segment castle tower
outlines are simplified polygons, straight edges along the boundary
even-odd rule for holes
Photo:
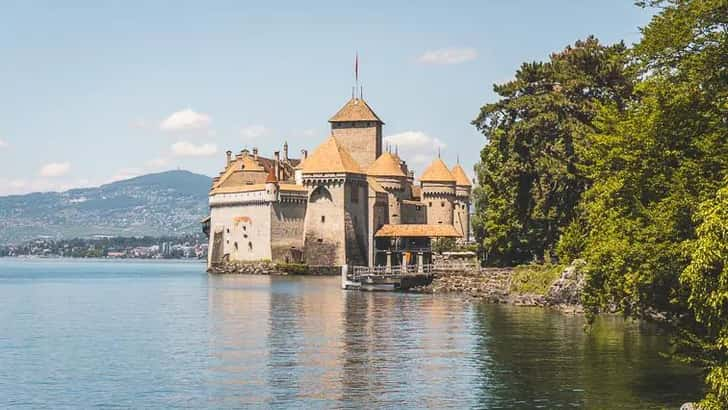
[[[402,212],[402,200],[410,198],[406,195],[405,189],[407,181],[407,175],[403,172],[400,161],[395,155],[389,152],[384,152],[381,156],[380,155],[367,171],[367,174],[375,178],[378,184],[386,190],[388,194],[388,218],[390,224],[400,224]]]
[[[453,224],[453,207],[455,198],[456,180],[444,162],[440,158],[436,158],[431,164],[423,173],[420,178],[422,194],[422,202],[427,206],[427,224]]]
[[[362,169],[368,169],[382,153],[382,128],[384,124],[363,98],[354,97],[345,104],[329,121],[331,125],[331,133]]]
[[[304,260],[310,266],[366,265],[368,252],[368,188],[366,175],[339,140],[331,136],[306,158],[301,168],[302,182],[308,193],[308,204],[304,224]]]
[[[265,183],[265,196],[267,201],[272,202],[277,202],[279,198],[279,182],[275,174],[275,171],[272,167],[266,178]]]
[[[456,183],[453,218],[453,225],[461,236],[464,241],[469,241],[470,225],[470,215],[471,193],[472,184],[469,178],[459,163],[452,168],[451,173],[455,177]]]

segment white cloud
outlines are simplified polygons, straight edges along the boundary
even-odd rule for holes
[[[431,136],[421,131],[406,131],[401,133],[390,135],[384,137],[385,146],[389,146],[393,152],[397,149],[401,158],[407,162],[411,169],[414,168],[420,169],[429,164],[438,154],[438,149],[445,148],[447,145],[437,138]]]
[[[270,135],[271,130],[263,125],[252,125],[245,127],[241,130],[241,135],[246,139],[253,139],[258,138],[264,136]]]
[[[163,131],[175,132],[207,129],[210,125],[212,121],[210,116],[206,114],[196,112],[189,108],[175,112],[160,123],[160,129]]]
[[[217,146],[214,144],[200,144],[198,145],[187,142],[181,141],[183,142],[178,142],[172,145],[172,151],[175,156],[188,157],[195,157],[210,156],[214,155],[217,151]]]
[[[427,51],[418,58],[419,63],[430,64],[444,65],[459,64],[471,61],[477,58],[478,54],[474,48],[443,48],[445,49],[431,50]]]
[[[0,139],[0,148],[3,148],[8,146],[7,142],[2,139]]]
[[[421,131],[406,131],[401,133],[385,136],[384,139],[385,143],[402,148],[410,148],[431,149],[444,148],[446,145],[437,138],[432,137]]]
[[[70,162],[52,162],[42,166],[38,174],[43,177],[59,177],[67,174],[70,169]]]

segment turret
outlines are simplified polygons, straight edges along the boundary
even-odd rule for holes
[[[454,206],[453,215],[453,224],[458,232],[460,233],[463,240],[468,241],[470,228],[470,214],[471,194],[472,182],[458,162],[453,168],[451,172],[456,180],[456,185]]]
[[[402,212],[401,205],[403,199],[410,199],[406,194],[407,180],[407,175],[402,171],[401,162],[394,154],[385,151],[372,165],[367,171],[367,175],[375,178],[378,184],[382,186],[389,194],[388,203],[389,210],[388,215],[390,224],[400,224]]]
[[[346,149],[361,168],[368,169],[382,153],[382,127],[384,123],[374,112],[363,98],[352,97],[329,121],[331,125],[331,132],[344,149]]]
[[[271,201],[269,202],[274,202],[278,201],[279,197],[279,182],[275,175],[275,170],[271,169],[268,174],[265,181],[265,194],[266,200]]]
[[[444,162],[440,158],[436,158],[432,163],[423,173],[420,178],[422,194],[422,202],[427,206],[427,224],[453,224],[453,212],[456,189],[456,180]]]

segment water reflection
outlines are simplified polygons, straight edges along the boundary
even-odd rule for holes
[[[664,359],[659,353],[668,351],[667,339],[650,326],[641,326],[635,322],[624,322],[620,317],[601,317],[589,333],[583,332],[584,318],[568,316],[536,308],[518,308],[494,305],[481,305],[476,310],[476,322],[480,336],[477,343],[479,368],[490,376],[479,381],[480,402],[488,400],[506,407],[550,408],[563,405],[591,408],[660,408],[664,406],[679,407],[680,403],[693,399],[700,386],[700,377],[696,372]]]
[[[604,318],[589,335],[582,331],[583,319],[536,309],[474,304],[453,295],[418,295],[391,293],[342,292],[336,278],[307,278],[232,276],[208,278],[210,368],[206,388],[210,407],[229,407],[258,404],[280,407],[452,407],[523,408],[573,406],[599,408],[657,408],[676,405],[697,395],[699,376],[660,357],[657,352],[666,350],[665,338],[634,323],[624,324],[619,318]]]

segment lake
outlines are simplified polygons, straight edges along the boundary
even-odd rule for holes
[[[540,309],[476,303],[460,296],[341,291],[338,277],[207,276],[201,263],[0,259],[0,408],[82,408],[95,407],[194,408],[269,407],[322,408],[421,407],[440,408],[677,408],[682,403],[700,397],[701,375],[659,355],[668,349],[667,339],[652,327],[610,316],[600,318],[590,333],[583,332],[584,319]]]

